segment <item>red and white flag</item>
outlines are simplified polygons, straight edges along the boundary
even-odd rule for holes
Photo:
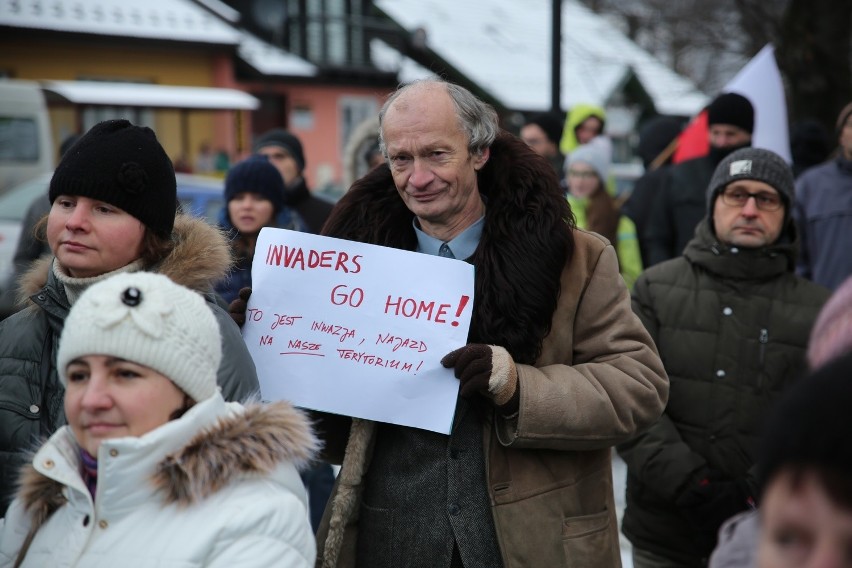
[[[769,43],[752,59],[739,72],[719,93],[733,92],[745,96],[753,105],[755,112],[755,123],[751,146],[768,149],[778,154],[788,162],[792,162],[790,147],[786,103],[782,80],[774,55],[774,47]],[[673,158],[674,163],[705,155],[709,152],[707,114],[705,110],[693,119],[680,135],[678,145]]]

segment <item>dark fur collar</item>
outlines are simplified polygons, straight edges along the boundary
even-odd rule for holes
[[[480,244],[470,261],[476,266],[475,302],[469,341],[505,346],[518,362],[532,364],[540,354],[542,341],[549,331],[559,295],[561,272],[573,253],[573,216],[560,188],[554,169],[518,138],[502,131],[490,149],[490,158],[478,175],[478,187],[487,200],[486,220]],[[412,228],[412,215],[398,194],[388,167],[383,164],[358,180],[338,203],[323,231],[325,235],[408,250],[416,249],[416,237]]]

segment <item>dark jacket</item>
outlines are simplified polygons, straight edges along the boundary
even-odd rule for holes
[[[676,498],[710,468],[728,479],[748,481],[754,461],[763,417],[780,393],[806,371],[805,352],[812,324],[830,292],[793,274],[796,247],[791,223],[781,242],[760,249],[745,249],[721,244],[703,220],[683,256],[645,270],[633,289],[633,308],[654,338],[670,379],[670,396],[664,415],[652,428],[618,448],[628,467],[626,508],[622,529],[634,545],[673,559],[685,566],[702,566],[715,543],[717,528],[703,532],[692,528],[675,504]]]
[[[26,460],[26,454],[39,440],[48,436],[65,423],[63,404],[64,389],[58,379],[55,364],[59,338],[70,307],[63,288],[51,270],[53,257],[38,260],[22,280],[21,289],[30,299],[31,305],[0,323],[0,516],[4,513],[13,493],[17,473]],[[222,233],[201,220],[178,215],[173,232],[178,243],[168,257],[152,270],[205,295],[218,322],[223,338],[223,355],[218,375],[224,398],[236,401],[245,399],[259,390],[255,367],[237,327],[227,313],[214,303],[211,284],[225,273],[230,263],[228,245]]]
[[[654,170],[648,171],[636,180],[630,195],[622,207],[622,213],[632,220],[635,226],[643,266],[649,266],[650,256],[648,244],[645,238],[649,230],[649,220],[653,215],[657,194],[667,173],[668,166],[662,166]]]
[[[808,169],[796,182],[796,203],[792,214],[797,223],[801,237],[802,249],[797,268],[799,274],[831,289],[837,289],[843,281],[852,274],[852,255],[849,250],[849,244],[852,240],[852,161],[839,157],[822,165]]]
[[[294,208],[308,226],[307,231],[314,234],[319,234],[325,222],[328,218],[335,205],[331,202],[312,194],[307,185],[303,177],[299,177],[293,184],[287,186],[285,203],[290,207]]]
[[[611,446],[630,437],[656,420],[666,400],[667,379],[646,331],[632,313],[613,247],[599,236],[570,228],[570,214],[551,166],[516,137],[502,133],[490,148],[490,159],[478,174],[478,186],[487,202],[482,238],[470,261],[476,267],[474,306],[468,341],[502,345],[513,355],[519,375],[520,405],[517,417],[503,417],[490,406],[482,408],[481,424],[485,471],[469,475],[484,476],[497,539],[504,567],[553,566],[614,567],[620,563],[611,474]],[[376,440],[375,422],[326,415],[318,427],[327,444],[325,454],[332,463],[344,462],[318,534],[318,565],[328,568],[353,567],[356,558],[360,506]],[[410,213],[399,196],[387,165],[380,165],[357,182],[339,202],[325,229],[328,235],[414,251],[417,243]],[[407,551],[394,549],[393,534],[376,544],[400,559]],[[387,514],[416,515],[412,510]]]
[[[643,241],[647,256],[646,266],[651,266],[660,262],[681,256],[687,243],[694,237],[696,225],[705,217],[707,212],[706,191],[717,162],[713,157],[705,156],[669,166],[661,177],[661,184],[655,193],[651,210],[646,223]]]

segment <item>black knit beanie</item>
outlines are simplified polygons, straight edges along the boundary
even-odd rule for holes
[[[731,182],[742,179],[761,181],[773,187],[779,194],[785,207],[785,220],[789,217],[792,209],[794,197],[794,180],[792,170],[785,160],[775,153],[766,149],[747,147],[738,150],[732,153],[719,163],[714,172],[707,190],[707,201],[709,217],[712,221],[715,200],[718,195]]]
[[[175,175],[172,163],[150,128],[136,126],[124,119],[104,121],[95,125],[66,151],[56,169],[49,185],[49,198],[51,203],[60,195],[88,197],[118,207],[134,217],[159,236],[168,238],[173,228],[177,205]]]
[[[274,129],[267,132],[258,138],[254,145],[254,152],[258,152],[261,148],[269,146],[276,146],[281,148],[291,155],[297,163],[300,173],[305,169],[305,160],[302,145],[298,138],[294,135],[287,131],[282,129]]]
[[[739,127],[750,134],[753,133],[754,123],[754,109],[750,101],[744,96],[734,93],[726,93],[720,95],[713,100],[707,108],[708,112],[708,124],[727,124]]]
[[[260,155],[253,155],[233,166],[227,174],[224,193],[226,202],[230,202],[238,194],[244,192],[250,192],[259,194],[272,203],[276,214],[284,207],[286,190],[283,178],[277,168],[271,164],[266,156]]]
[[[544,112],[533,115],[527,120],[526,124],[534,124],[540,127],[550,141],[554,143],[558,146],[562,137],[564,124],[565,120],[561,114],[554,112]]]

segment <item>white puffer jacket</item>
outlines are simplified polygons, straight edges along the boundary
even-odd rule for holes
[[[245,406],[225,402],[219,394],[192,407],[182,418],[170,422],[139,438],[121,438],[103,442],[98,453],[98,485],[94,502],[80,474],[78,448],[68,426],[59,429],[37,453],[22,475],[22,485],[0,529],[0,567],[13,566],[33,526],[37,528],[21,567],[197,567],[312,567],[315,560],[315,541],[308,517],[306,497],[297,469],[309,461],[318,447],[306,417],[286,403]]]

